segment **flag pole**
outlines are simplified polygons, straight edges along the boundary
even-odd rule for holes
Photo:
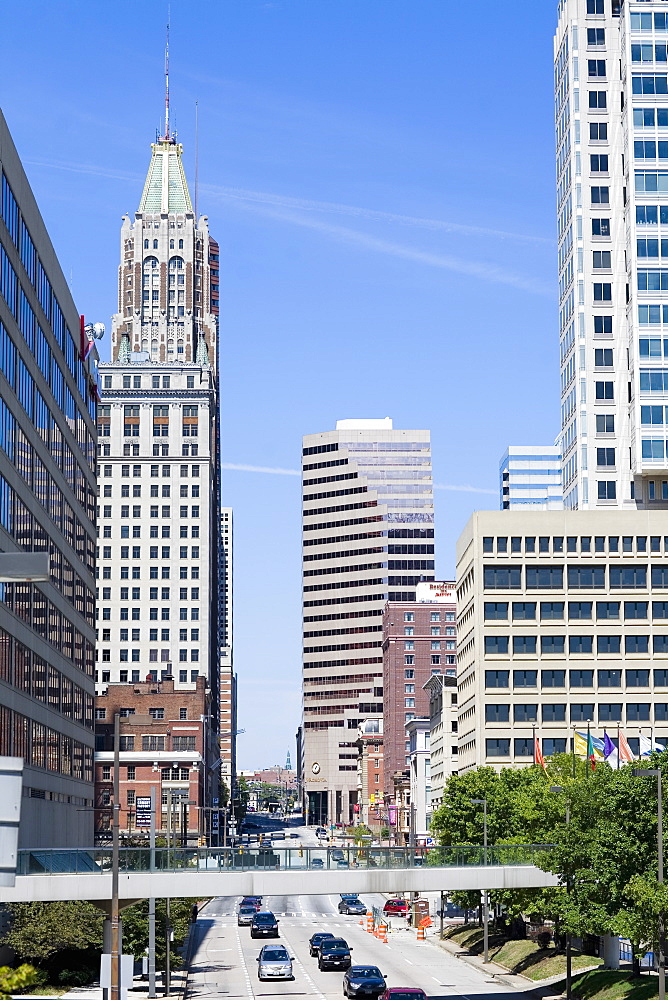
[[[621,738],[620,740],[620,727],[618,724],[617,729],[618,746],[617,761],[617,770],[619,770],[620,764]]]
[[[590,723],[588,720],[587,727],[587,738],[586,761],[586,768],[585,775],[588,779],[589,773],[589,765],[590,735]]]
[[[536,729],[535,725],[532,726],[533,746],[533,764],[535,765],[537,764],[536,753]]]
[[[574,724],[573,729],[573,734],[571,738],[572,769],[572,776],[574,780],[576,777],[576,769],[575,746],[575,737],[576,727]]]

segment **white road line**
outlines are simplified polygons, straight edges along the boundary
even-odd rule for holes
[[[250,1000],[255,1000],[255,996],[252,985],[250,976],[243,953],[242,945],[238,927],[236,927],[236,937],[240,966],[244,976],[247,995]]]
[[[415,965],[411,961],[405,958],[404,957],[404,961],[408,964],[411,965]]]
[[[297,966],[304,978],[311,988],[316,996],[320,998],[320,1000],[327,1000],[326,996],[321,991],[309,974],[304,966],[297,956],[296,952],[285,936],[282,931],[281,935],[291,955],[294,955],[293,966]]]

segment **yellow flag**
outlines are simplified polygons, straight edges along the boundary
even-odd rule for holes
[[[574,735],[574,750],[575,754],[585,759],[588,757],[588,745],[586,736],[576,731]]]

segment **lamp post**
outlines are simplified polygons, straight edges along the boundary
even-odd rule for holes
[[[112,856],[111,909],[110,996],[111,1000],[120,1000],[121,990],[121,950],[120,927],[119,884],[119,844],[120,822],[120,769],[119,765],[120,755],[120,716],[117,710],[114,715],[114,748],[113,771]]]
[[[569,929],[566,936],[566,1000],[571,1000],[572,992],[572,941]],[[564,791],[563,787],[558,785],[554,785],[550,787],[550,792],[559,794]],[[570,800],[566,800],[566,824],[570,824]],[[572,886],[570,873],[568,873],[566,883],[567,895],[570,895]]]
[[[662,780],[662,771],[658,768],[653,769],[633,768],[633,776],[651,776],[657,779],[657,812],[658,824],[657,829],[658,881],[660,885],[664,883],[663,838]],[[660,914],[658,922],[658,958],[659,1000],[665,1000],[666,995],[665,988],[665,953],[664,930],[664,915]]]
[[[488,889],[483,890],[483,933],[484,955],[484,962],[488,964],[489,956],[489,912]],[[487,866],[487,849],[488,845],[487,830],[487,799],[470,799],[471,804],[479,805],[483,805],[483,853],[484,865]]]

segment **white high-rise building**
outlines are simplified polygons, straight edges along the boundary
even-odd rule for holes
[[[561,458],[558,446],[546,446],[527,445],[523,446],[509,446],[500,462],[500,505],[502,510],[511,510],[519,508],[537,510],[556,510],[562,508],[561,469]]]
[[[336,430],[306,436],[303,440],[303,702],[303,787],[308,823],[353,823],[357,801],[357,742],[359,721],[383,713],[383,611],[387,601],[415,601],[418,581],[434,581],[434,510],[429,430],[394,430],[390,418],[378,420],[338,420]]]
[[[668,507],[668,100],[668,3],[664,0],[561,0],[555,44],[555,86],[562,408],[561,445],[565,507],[589,509],[603,507],[655,509]]]

